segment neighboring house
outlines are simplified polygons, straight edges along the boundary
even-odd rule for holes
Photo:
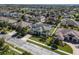
[[[18,22],[14,19],[11,19],[7,17],[0,17],[0,21],[4,21],[9,23],[13,23]]]
[[[10,16],[15,18],[19,18],[19,14],[15,12],[9,14]]]
[[[11,26],[14,28],[19,28],[20,31],[22,28],[29,27],[30,28],[31,27],[31,23],[23,22],[25,21],[21,21],[19,22],[15,22],[10,25]]]
[[[45,22],[45,18],[46,19],[44,16],[40,16],[40,18],[41,22]]]
[[[79,31],[67,29],[61,28],[57,30],[56,34],[59,39],[60,41],[60,39],[63,40],[67,40],[71,42],[75,42],[79,43]]]
[[[31,28],[31,32],[32,34],[43,35],[49,35],[49,32],[52,27],[51,25],[41,23],[40,21],[39,23],[33,24]]]
[[[76,26],[78,27],[79,26],[79,22],[75,21],[76,20],[65,18],[67,19],[63,19],[62,24],[63,25],[65,25]]]
[[[30,17],[33,17],[31,15],[27,14],[25,14],[24,17],[25,21],[28,21],[26,22],[30,21]]]
[[[21,15],[19,13],[15,12],[12,13],[8,12],[2,12],[1,11],[0,16],[8,17],[12,17],[17,18]]]

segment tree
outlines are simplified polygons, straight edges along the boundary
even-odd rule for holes
[[[21,17],[22,20],[25,21],[25,16],[24,13]]]
[[[64,40],[59,40],[59,45],[63,47],[65,45],[63,41]]]
[[[29,32],[29,31],[28,27],[24,27],[26,28],[21,28],[23,29],[19,32],[23,35],[24,35]]]
[[[48,45],[51,45],[53,37],[52,39],[52,37],[48,37],[46,41],[47,46]]]
[[[3,38],[1,38],[0,41],[0,48],[2,48],[3,47],[5,42]]]
[[[54,38],[54,41],[53,39],[52,44],[55,44],[63,47],[64,45],[63,40],[59,40],[58,38]]]
[[[7,45],[5,45],[5,41],[2,37],[2,39],[0,39],[0,54],[2,55],[8,52],[9,46]]]
[[[9,47],[10,46],[6,45],[3,47],[2,54],[7,54],[9,49]]]
[[[55,44],[52,44],[51,47],[51,49],[55,50],[56,49],[59,47]]]

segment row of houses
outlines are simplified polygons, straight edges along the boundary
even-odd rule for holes
[[[45,17],[43,16],[35,17],[31,15],[27,14],[25,14],[25,19],[26,21],[17,22],[17,20],[7,18],[10,17],[15,17],[16,18],[20,16],[19,14],[15,12],[13,13],[6,12],[2,12],[1,14],[0,12],[0,16],[4,16],[2,17],[0,17],[0,20],[4,21],[2,20],[7,21],[10,23],[12,23],[12,26],[15,27],[19,26],[23,28],[23,27],[27,27],[28,26],[30,30],[30,31],[32,34],[43,35],[49,35],[49,32],[52,27],[52,25],[42,23],[45,21]],[[38,22],[34,23],[28,21],[31,21],[30,17],[35,20],[38,20]],[[36,19],[37,18],[39,19]]]
[[[0,16],[8,17],[19,18],[19,16],[22,14],[15,12],[0,12]]]
[[[79,22],[74,20],[74,19],[65,18],[64,20],[63,18],[62,25],[66,25],[78,27],[79,26]]]

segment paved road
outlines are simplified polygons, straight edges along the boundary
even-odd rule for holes
[[[8,42],[12,44],[25,50],[32,53],[32,54],[37,55],[59,55],[56,53],[46,49],[34,44],[27,42],[25,42],[19,39],[15,38],[12,38],[7,41]]]
[[[26,42],[21,39],[15,38],[16,37],[12,38],[11,35],[14,35],[12,34],[17,32],[14,31],[10,33],[4,36],[6,36],[6,42],[7,42],[13,45],[23,49],[29,52],[30,52],[35,55],[60,55],[54,52],[39,46],[28,42]]]

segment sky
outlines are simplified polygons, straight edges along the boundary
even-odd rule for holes
[[[0,4],[79,4],[79,0],[0,0]]]

